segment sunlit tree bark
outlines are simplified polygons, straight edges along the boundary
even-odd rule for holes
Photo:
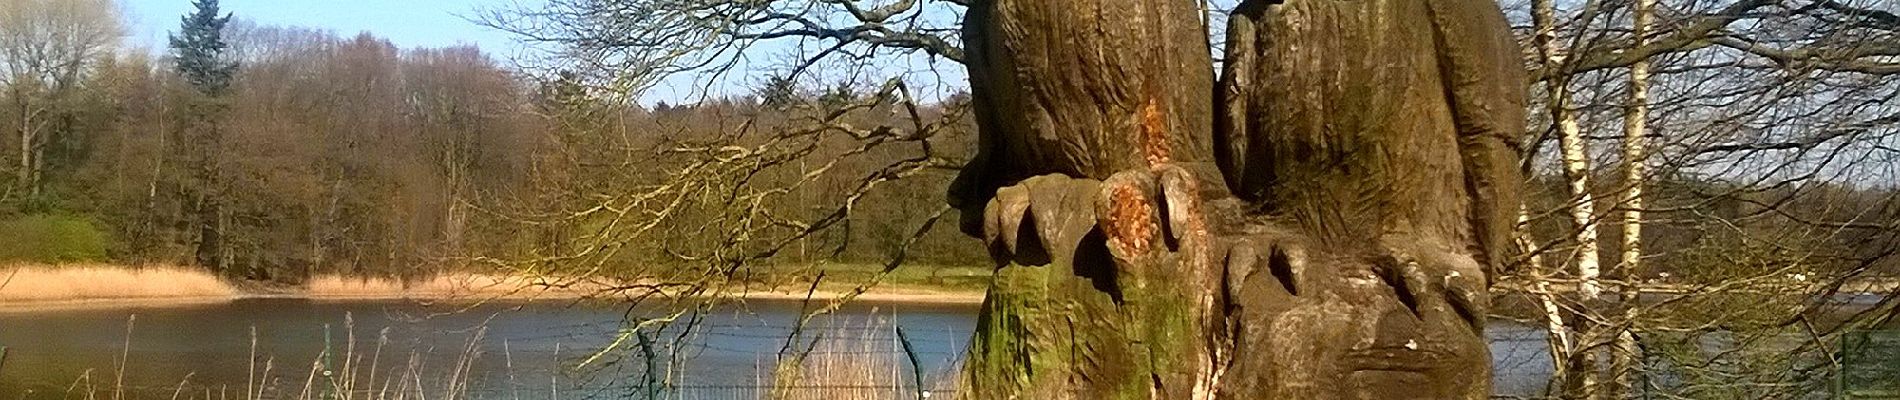
[[[1628,95],[1621,144],[1622,194],[1619,198],[1621,237],[1618,262],[1612,275],[1622,283],[1618,287],[1620,307],[1638,307],[1641,289],[1637,275],[1642,259],[1644,189],[1647,184],[1647,157],[1651,62],[1644,58],[1629,67]],[[1611,398],[1626,398],[1634,394],[1640,380],[1637,369],[1642,356],[1640,347],[1629,327],[1617,328],[1608,374],[1614,384],[1610,392]],[[1648,41],[1656,0],[1635,0],[1631,12],[1631,47],[1640,48]]]
[[[1597,280],[1601,272],[1599,262],[1598,223],[1591,183],[1592,171],[1588,145],[1573,109],[1568,80],[1560,78],[1547,81],[1545,87],[1546,107],[1558,136],[1562,169],[1572,203],[1568,209],[1571,221],[1576,227],[1573,239],[1576,247],[1569,258],[1576,271],[1578,293],[1585,298],[1595,298],[1600,292],[1600,284]],[[1557,35],[1559,29],[1554,0],[1537,0],[1533,2],[1535,40],[1542,63],[1547,69],[1565,67],[1571,63],[1571,51]]]

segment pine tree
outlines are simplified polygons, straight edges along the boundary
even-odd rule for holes
[[[228,46],[222,37],[222,31],[231,18],[230,14],[219,15],[218,0],[197,0],[193,2],[196,11],[181,18],[181,31],[170,36],[170,46],[174,53],[177,72],[202,93],[211,96],[222,94],[228,87],[238,66],[235,62],[226,60],[224,53]]]
[[[222,144],[219,119],[225,108],[224,96],[239,66],[226,57],[227,44],[222,37],[223,29],[231,18],[230,14],[220,14],[217,0],[195,0],[195,12],[181,18],[180,31],[170,37],[170,46],[173,52],[176,72],[195,88],[199,95],[188,99],[182,125],[185,149],[178,153],[187,155],[194,179],[180,192],[189,197],[184,200],[193,205],[197,234],[195,258],[197,265],[228,275],[238,275],[230,267],[224,244],[227,221],[222,204],[220,151]]]
[[[817,99],[828,109],[842,108],[857,102],[862,99],[856,88],[848,81],[838,83],[827,90]]]
[[[759,104],[769,109],[780,110],[790,107],[801,101],[797,88],[797,83],[789,77],[773,76],[760,88],[756,91],[756,95],[759,99]]]

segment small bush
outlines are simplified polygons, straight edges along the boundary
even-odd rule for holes
[[[18,261],[44,263],[62,263],[96,261],[104,260],[107,255],[107,236],[88,220],[83,218],[59,215],[28,215],[0,221],[0,261]]]

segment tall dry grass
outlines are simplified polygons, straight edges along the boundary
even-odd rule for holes
[[[921,377],[916,375],[898,335],[888,321],[878,321],[859,325],[847,324],[834,327],[815,342],[804,357],[792,357],[774,364],[767,400],[914,400],[919,398],[919,384],[925,396],[944,393],[958,385],[955,367],[942,371],[924,371]]]
[[[396,345],[389,337],[387,328],[375,334],[375,338],[359,337],[352,315],[345,314],[344,341],[328,348],[311,360],[280,363],[276,357],[258,353],[258,331],[251,329],[250,352],[245,381],[237,386],[193,381],[194,372],[173,386],[135,386],[125,384],[125,358],[136,346],[131,339],[136,317],[127,323],[127,339],[112,377],[105,376],[110,369],[90,370],[75,379],[60,396],[65,399],[108,400],[156,399],[173,400],[463,400],[479,397],[471,395],[475,366],[484,356],[478,345],[484,338],[487,327],[478,327],[464,343],[456,347],[438,350],[455,352],[450,364],[427,364],[425,358],[432,349],[412,348],[406,353],[385,350]],[[513,375],[511,363],[508,375]]]
[[[0,303],[49,303],[106,300],[198,299],[217,300],[230,299],[245,295],[245,290],[201,269],[181,266],[134,266],[92,263],[51,265],[19,263],[0,266]],[[503,277],[473,274],[452,274],[423,279],[404,280],[328,275],[313,276],[302,289],[274,290],[272,294],[337,299],[440,299],[463,298],[538,297],[549,294],[527,278]]]
[[[223,281],[216,275],[198,268],[166,265],[142,266],[97,263],[51,264],[0,264],[0,304],[51,303],[103,300],[225,300],[247,295],[267,295],[324,299],[414,299],[418,300],[574,298],[609,293],[615,285],[652,284],[646,280],[617,283],[610,281],[564,282],[557,286],[544,283],[541,278],[467,273],[444,274],[422,279],[402,279],[325,274],[312,277],[301,287],[274,287],[268,284],[244,285]],[[861,294],[858,299],[935,303],[972,303],[981,301],[981,294],[885,290]],[[727,293],[721,295],[759,299],[805,299],[809,293],[788,290]],[[842,297],[846,289],[820,289],[818,297]]]
[[[0,265],[0,303],[15,302],[76,301],[113,299],[194,298],[227,298],[237,295],[239,291],[214,275],[198,269],[170,266],[131,267],[100,264],[69,264],[55,265],[33,264]]]
[[[88,370],[57,394],[65,399],[260,400],[556,400],[571,398],[591,398],[602,390],[567,386],[558,371],[534,370],[535,375],[521,377],[524,382],[551,382],[544,393],[517,384],[513,358],[506,345],[498,355],[480,345],[486,338],[487,326],[473,327],[465,342],[438,347],[392,341],[388,327],[378,332],[358,332],[353,316],[346,313],[339,340],[313,358],[285,361],[259,352],[258,330],[251,329],[244,383],[194,381],[192,373],[173,385],[139,386],[126,384],[124,361],[138,346],[132,339],[135,324],[128,319],[124,348],[109,350],[121,353],[117,365]],[[881,323],[851,328],[838,328],[822,337],[801,361],[778,363],[753,389],[734,392],[695,390],[703,388],[667,388],[655,393],[666,399],[857,400],[915,400],[921,398],[952,398],[958,383],[955,365],[915,377],[909,359],[889,324]],[[502,362],[506,369],[502,375],[478,373],[477,363]],[[629,399],[648,392],[639,387],[615,387]],[[492,386],[493,379],[507,379],[506,386]],[[928,394],[919,397],[919,381]],[[560,359],[558,347],[553,357]]]
[[[545,294],[545,290],[525,278],[469,274],[451,274],[422,279],[403,280],[387,278],[353,277],[334,275],[320,275],[307,280],[303,293],[312,298],[404,298],[427,299],[501,297],[531,297]]]

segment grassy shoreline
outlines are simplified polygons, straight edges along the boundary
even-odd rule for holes
[[[255,298],[285,298],[329,301],[415,300],[420,301],[569,301],[587,299],[598,293],[587,289],[552,289],[533,286],[527,278],[462,274],[407,281],[379,278],[317,276],[298,286],[225,281],[198,269],[164,266],[139,267],[103,264],[53,265],[25,264],[0,266],[0,312],[37,311],[100,308],[177,307],[220,303]],[[984,291],[965,287],[909,283],[886,283],[856,297],[857,301],[939,304],[981,304]],[[736,299],[769,301],[826,300],[841,298],[854,289],[853,285],[823,285],[815,292],[807,293],[808,286],[776,288],[721,294]]]

